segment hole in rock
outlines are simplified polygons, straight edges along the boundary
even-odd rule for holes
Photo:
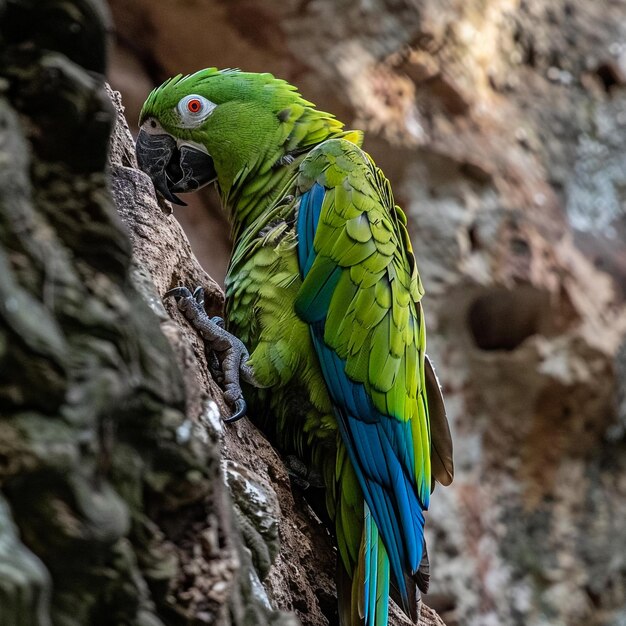
[[[475,224],[468,227],[468,236],[470,244],[470,248],[472,252],[476,252],[482,247],[478,233],[478,228]]]
[[[548,294],[529,285],[525,285],[510,289],[499,287],[494,288],[476,298],[468,312],[468,326],[477,347],[483,350],[512,350],[519,346],[525,339],[544,330],[544,321],[549,313],[549,303]]]
[[[608,94],[615,87],[619,85],[623,82],[623,78],[620,74],[620,71],[614,62],[606,62],[599,65],[596,69],[596,73],[602,84],[604,89]]]

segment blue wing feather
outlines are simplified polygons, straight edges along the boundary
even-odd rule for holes
[[[298,259],[302,279],[307,274],[315,257],[313,246],[314,237],[321,211],[325,190],[322,185],[315,183],[309,191],[301,196],[298,212],[297,229],[299,241],[298,246]]]
[[[304,281],[313,270],[309,283],[314,286],[298,299],[296,309],[300,317],[310,325],[311,336],[334,407],[342,438],[362,489],[365,499],[388,554],[391,570],[402,597],[408,604],[408,594],[403,573],[417,571],[422,558],[424,518],[412,474],[415,462],[410,422],[385,415],[376,410],[364,385],[349,378],[346,373],[346,362],[324,342],[325,319],[328,307],[342,270],[331,262],[313,264],[316,258],[313,242],[322,207],[325,191],[324,187],[316,183],[301,197],[297,221],[298,257],[301,276]],[[366,610],[372,616],[371,594],[375,593],[374,572],[366,568],[369,575],[365,596]]]

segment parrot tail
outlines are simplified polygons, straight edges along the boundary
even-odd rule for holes
[[[364,526],[358,560],[352,580],[340,562],[339,564],[338,583],[338,588],[340,619],[341,626],[387,626],[388,620],[390,573],[390,566],[388,557],[377,527],[368,506],[364,502]]]
[[[368,506],[364,502],[364,533],[359,561],[363,563],[363,580],[359,585],[362,595],[359,599],[359,608],[363,615],[365,626],[386,626],[388,615],[390,570],[389,559],[378,530],[377,526],[372,517]]]

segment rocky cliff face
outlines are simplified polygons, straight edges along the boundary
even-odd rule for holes
[[[625,240],[626,120],[626,1],[593,3],[582,0],[378,0],[367,3],[319,0],[217,3],[213,1],[113,2],[118,44],[110,79],[121,89],[132,120],[151,85],[171,75],[213,65],[273,72],[298,85],[306,96],[353,126],[367,129],[366,147],[392,180],[397,199],[407,210],[416,254],[425,287],[430,350],[444,384],[456,447],[457,478],[451,489],[437,489],[428,521],[434,581],[429,599],[450,624],[616,625],[626,620],[626,469],[625,416],[615,411],[616,388],[625,371],[615,360],[625,329],[626,249]],[[210,193],[188,211],[177,212],[203,265],[218,279],[224,273],[225,229]]]
[[[128,167],[134,147],[104,85],[106,8],[99,0],[45,1],[0,1],[0,625],[5,626],[48,626],[202,624],[220,625],[297,624],[296,617],[271,609],[250,555],[276,553],[277,505],[262,489],[241,513],[231,504],[219,460],[220,397],[215,387],[187,386],[197,364],[191,348],[163,308],[157,289],[183,275],[207,286],[215,308],[221,304],[219,289],[197,265],[181,229],[171,229],[168,246],[150,247],[150,210],[162,215],[145,176]],[[243,471],[231,463],[227,474],[230,483],[247,485]],[[259,518],[265,521],[266,532],[253,534]],[[115,125],[116,132],[109,166],[109,137]],[[135,237],[132,241],[118,214],[119,210]]]

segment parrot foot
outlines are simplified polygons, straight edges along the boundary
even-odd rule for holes
[[[233,409],[233,414],[228,418],[223,418],[226,423],[232,423],[244,417],[247,409],[240,383],[240,378],[253,385],[258,386],[251,367],[247,363],[249,356],[248,351],[241,340],[224,329],[224,320],[219,317],[210,318],[204,308],[204,290],[198,286],[192,293],[187,287],[177,287],[165,293],[163,298],[174,297],[178,307],[203,339],[210,350],[208,361],[211,372],[224,391],[224,397],[226,401]]]

